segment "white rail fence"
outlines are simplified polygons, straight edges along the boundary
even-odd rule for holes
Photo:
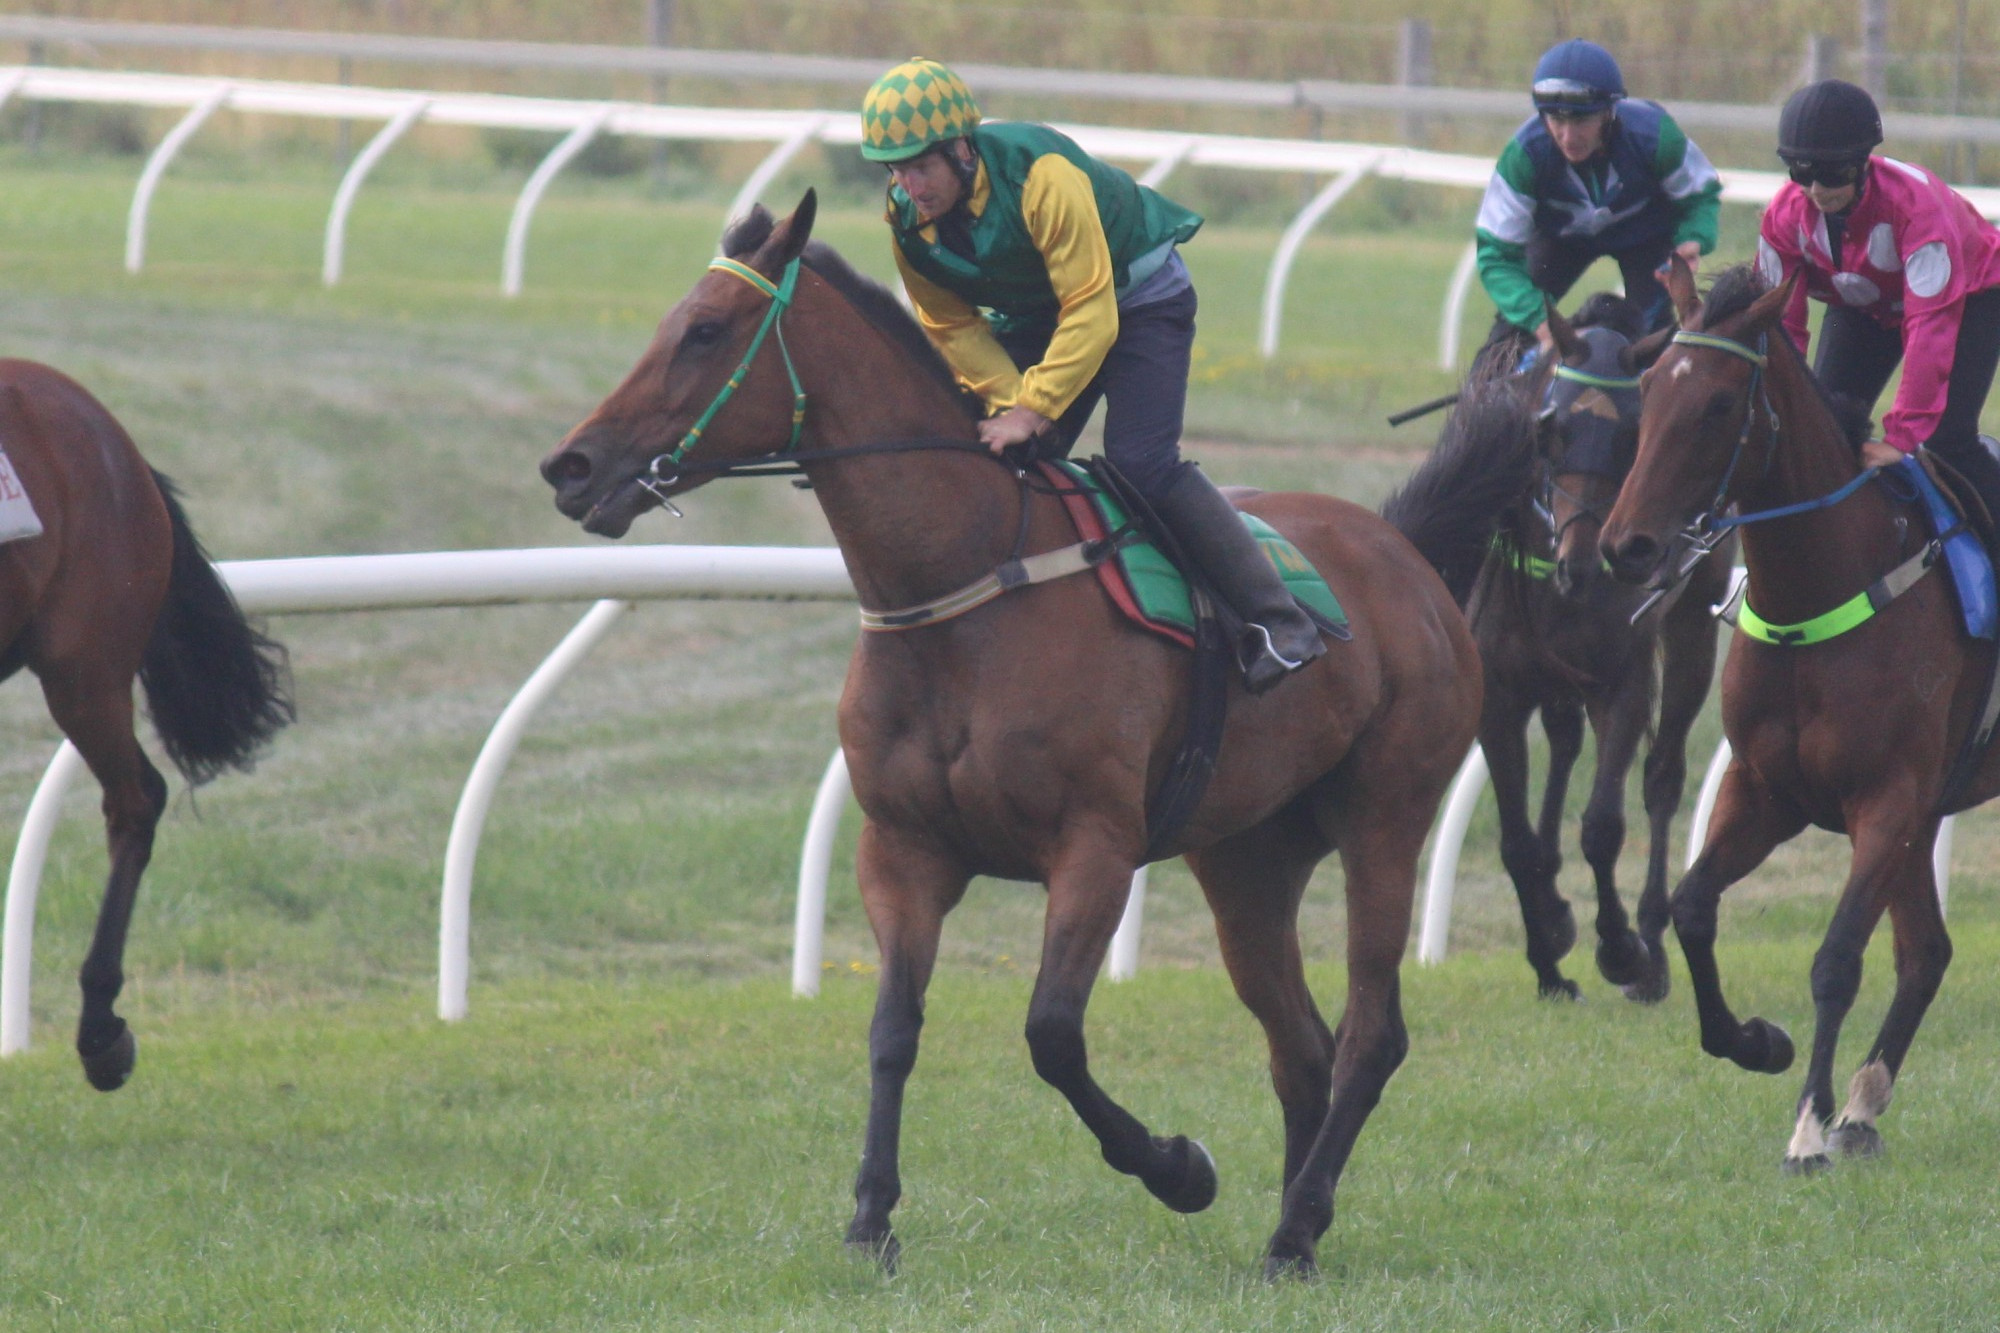
[[[468,777],[446,841],[439,918],[439,1016],[449,1022],[466,1016],[470,957],[470,902],[479,841],[501,777],[525,729],[563,680],[639,599],[748,599],[852,602],[855,594],[838,551],[832,548],[776,548],[661,545],[612,548],[567,548],[227,562],[218,566],[240,605],[250,614],[354,611],[597,599],[590,610],[527,680],[496,721]],[[70,786],[87,771],[75,747],[64,741],[39,783],[24,819],[8,881],[0,953],[0,1057],[28,1047],[34,923],[46,853]],[[844,758],[837,750],[812,808],[804,842],[794,943],[794,990],[803,997],[818,993],[826,895],[835,835],[850,794]],[[1136,972],[1145,872],[1139,871],[1107,972],[1116,981]]]
[[[114,104],[182,110],[183,116],[148,157],[128,213],[126,268],[137,274],[145,264],[151,201],[177,153],[218,111],[380,123],[382,127],[349,166],[336,191],[325,230],[321,277],[331,287],[343,278],[348,221],[361,187],[388,151],[419,124],[542,130],[563,136],[532,173],[514,207],[501,264],[501,291],[517,296],[524,285],[526,245],[536,207],[556,177],[594,138],[607,134],[671,140],[766,143],[771,147],[728,206],[731,218],[744,210],[809,143],[851,147],[859,142],[858,115],[827,111],[738,110],[390,89],[25,66],[0,67],[0,106],[10,99]],[[1266,358],[1277,354],[1286,291],[1296,256],[1313,229],[1356,184],[1368,176],[1482,191],[1492,171],[1491,159],[1383,145],[1065,125],[1085,149],[1109,159],[1139,164],[1141,178],[1156,187],[1181,166],[1318,175],[1332,179],[1284,229],[1265,278],[1258,348]],[[1439,366],[1447,371],[1456,365],[1467,295],[1476,276],[1469,246],[1454,272],[1440,306]],[[1784,179],[1775,173],[1723,171],[1725,201],[1756,205],[1767,203]],[[1966,192],[1991,216],[2000,217],[2000,188]]]

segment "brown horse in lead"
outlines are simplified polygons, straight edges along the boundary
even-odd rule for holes
[[[1267,1273],[1312,1272],[1343,1164],[1407,1045],[1398,987],[1419,854],[1436,807],[1473,735],[1481,700],[1478,658],[1457,604],[1432,562],[1450,570],[1462,593],[1483,556],[1495,516],[1529,481],[1513,417],[1452,457],[1470,489],[1437,471],[1419,474],[1386,521],[1351,504],[1311,494],[1254,494],[1238,501],[1285,533],[1325,575],[1352,618],[1354,635],[1272,693],[1251,698],[1235,682],[1214,780],[1167,854],[1186,856],[1214,912],[1223,956],[1240,997],[1264,1026],[1285,1123],[1284,1208],[1266,1254]],[[857,851],[860,888],[882,957],[870,1042],[872,1093],[849,1242],[893,1264],[901,1109],[943,921],[976,874],[1044,883],[1048,902],[1042,956],[1025,1029],[1034,1064],[1100,1141],[1103,1158],[1177,1211],[1206,1208],[1218,1186],[1208,1153],[1185,1136],[1158,1137],[1095,1082],[1085,1053],[1084,1010],[1147,843],[1147,809],[1178,747],[1190,706],[1186,655],[1124,622],[1089,576],[1030,584],[966,614],[905,631],[861,634],[839,710],[840,734],[866,821]],[[670,313],[631,375],[542,463],[560,510],[593,532],[619,537],[642,512],[748,459],[774,460],[788,437],[839,543],[866,614],[942,600],[1015,557],[1057,550],[1076,541],[1060,502],[981,449],[948,370],[891,297],[810,239],[812,194],[778,224],[760,210],[733,229],[715,266]],[[1348,919],[1347,1012],[1330,1031],[1306,987],[1297,932],[1297,906],[1316,865],[1336,849],[1344,866]]]
[[[122,959],[130,918],[167,796],[167,785],[141,749],[134,732],[133,681],[141,681],[155,728],[172,762],[192,783],[204,782],[227,768],[247,768],[270,735],[291,720],[283,650],[249,626],[198,544],[168,480],[148,466],[119,422],[80,385],[44,365],[0,360],[0,445],[41,522],[42,534],[0,544],[0,679],[26,667],[39,678],[49,712],[99,781],[111,863],[92,944],[81,970],[82,1005],[76,1044],[88,1080],[103,1092],[122,1086],[136,1063],[136,1040],[113,1006],[123,984]]]
[[[1930,860],[1940,820],[2000,792],[2000,755],[1988,753],[1961,795],[1948,796],[1947,773],[1975,719],[1995,649],[1966,637],[1943,571],[1931,568],[1859,623],[1817,641],[1775,644],[1739,634],[1730,649],[1722,682],[1722,718],[1732,751],[1703,849],[1672,895],[1672,919],[1688,964],[1704,1050],[1755,1072],[1782,1073],[1795,1057],[1790,1036],[1762,1017],[1739,1022],[1723,995],[1714,949],[1719,896],[1809,824],[1846,834],[1853,848],[1848,879],[1810,972],[1816,1032],[1784,1167],[1799,1172],[1825,1166],[1831,1152],[1866,1156],[1880,1151],[1879,1117],[1951,956]],[[1621,579],[1667,581],[1681,567],[1688,540],[1716,533],[1727,505],[1739,510],[1749,610],[1776,627],[1804,627],[1901,569],[1922,572],[1927,533],[1922,515],[1882,478],[1864,484],[1854,445],[1779,323],[1791,287],[1767,291],[1751,265],[1724,272],[1701,304],[1686,268],[1676,262],[1671,288],[1685,332],[1634,349],[1644,375],[1642,421],[1636,463],[1604,528],[1601,550]],[[1839,1032],[1858,992],[1866,943],[1884,911],[1893,923],[1896,982],[1888,1012],[1836,1118],[1833,1073]]]

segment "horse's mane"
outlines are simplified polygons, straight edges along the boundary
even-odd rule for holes
[[[949,390],[971,417],[979,415],[977,399],[964,392],[954,372],[911,314],[886,286],[856,271],[830,244],[810,239],[801,256],[803,264],[829,283],[873,326],[910,357],[927,374]],[[722,240],[724,256],[739,259],[761,247],[768,239],[776,223],[772,215],[760,205],[728,226]]]
[[[1701,326],[1705,329],[1741,313],[1771,289],[1755,263],[1747,262],[1720,271],[1707,293],[1701,310]],[[1813,373],[1805,376],[1850,444],[1858,449],[1871,432],[1870,405],[1850,395],[1829,392]],[[1789,338],[1781,328],[1777,335],[1789,342]]]
[[[1536,464],[1535,436],[1530,405],[1507,385],[1470,385],[1446,422],[1434,449],[1379,511],[1436,567],[1458,605],[1465,606],[1503,514],[1520,503],[1534,480]]]

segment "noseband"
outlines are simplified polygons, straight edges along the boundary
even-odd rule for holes
[[[785,267],[780,282],[775,285],[751,267],[732,259],[719,257],[711,261],[708,271],[727,273],[749,284],[771,299],[770,307],[733,374],[674,449],[654,457],[636,483],[676,514],[667,491],[682,476],[681,461],[699,440],[708,425],[741,386],[766,337],[776,330],[778,345],[793,393],[792,425],[789,440],[779,454],[794,451],[801,437],[807,399],[783,336],[781,320],[794,298],[801,262],[796,256]]]

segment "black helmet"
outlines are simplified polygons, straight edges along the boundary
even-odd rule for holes
[[[1864,160],[1871,149],[1883,141],[1882,120],[1872,97],[1860,87],[1840,80],[1825,80],[1799,89],[1786,102],[1780,116],[1778,156],[1789,162],[1839,162]]]

